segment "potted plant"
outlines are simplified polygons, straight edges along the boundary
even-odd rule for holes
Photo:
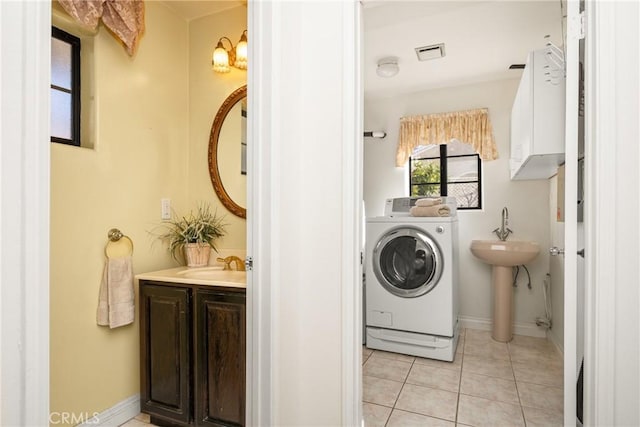
[[[174,214],[171,219],[162,224],[164,230],[157,236],[162,240],[167,241],[168,249],[177,262],[182,254],[188,267],[202,267],[208,265],[211,249],[216,250],[215,241],[225,235],[226,224],[222,222],[224,217],[219,217],[216,212],[212,212],[208,204],[200,204],[195,212],[191,211],[188,215],[179,217]]]

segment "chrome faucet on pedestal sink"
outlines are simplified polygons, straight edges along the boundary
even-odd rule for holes
[[[502,211],[502,218],[501,227],[493,230],[493,233],[495,233],[501,241],[505,241],[510,233],[514,232],[506,226],[508,226],[508,221],[509,215],[507,207],[504,207]]]

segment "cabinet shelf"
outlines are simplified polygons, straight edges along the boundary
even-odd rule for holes
[[[514,102],[511,115],[510,151],[510,171],[512,180],[547,179],[556,173],[558,166],[564,162],[565,98],[565,85],[564,70],[555,70],[546,58],[547,52],[545,48],[529,54]]]

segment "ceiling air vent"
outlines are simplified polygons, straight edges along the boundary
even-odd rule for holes
[[[444,42],[437,44],[415,48],[416,53],[419,61],[424,61],[441,58],[445,56]]]

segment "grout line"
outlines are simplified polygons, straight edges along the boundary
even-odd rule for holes
[[[406,378],[408,375],[408,373],[411,369],[415,360],[411,362],[393,359],[386,358],[382,358],[382,359],[391,361],[395,361],[405,363],[411,363],[411,365],[407,374],[403,380],[394,379],[388,378],[383,377],[370,374],[365,374],[364,371],[364,364],[363,362],[362,371],[362,377],[367,376],[380,379],[397,382],[402,383],[406,382]],[[377,350],[375,350],[371,353],[370,357],[374,355],[372,354]],[[369,359],[368,357],[367,362]]]
[[[455,422],[449,419],[444,418],[435,416],[433,415],[426,415],[426,414],[413,411],[404,409],[398,409],[396,410],[400,411],[417,415],[424,417],[426,417],[445,421],[449,423],[455,423]]]
[[[518,383],[515,374],[515,369],[513,368],[513,364],[511,352],[511,349],[509,345],[507,345],[509,356],[509,360],[511,367],[517,394],[519,404],[521,412],[522,419],[525,427],[527,426],[527,421],[525,417],[524,410],[522,404],[518,387]]]
[[[467,331],[465,331],[464,340],[460,353],[460,366],[459,371],[460,375],[459,380],[454,421],[457,425],[459,421],[460,399],[461,395],[461,385],[466,356],[485,357],[466,353],[465,349],[467,341]],[[511,346],[507,344],[508,359],[495,359],[502,361],[508,361],[511,369],[511,378],[515,384],[518,403],[510,402],[504,402],[500,400],[483,398],[490,401],[514,405],[515,403],[520,407],[521,411],[522,420],[526,427],[527,422],[524,413],[524,407],[521,400],[514,369],[511,351]],[[410,384],[407,381],[411,371],[416,364],[421,365],[417,362],[417,357],[414,357],[403,381],[392,380],[387,378],[382,378],[372,375],[368,376],[402,383],[401,388],[391,408],[391,411],[384,425],[387,427],[391,416],[396,409],[400,411],[396,406],[400,396],[404,389],[406,384]],[[451,422],[451,420],[408,410],[402,410],[402,411],[422,416],[426,416]],[[508,381],[510,379],[479,373],[472,374]],[[420,386],[437,390],[444,390],[437,387],[427,386]],[[408,361],[400,360],[389,358],[384,358],[388,360],[394,360],[408,363]],[[542,386],[553,387],[560,388],[556,386],[544,384],[536,384]],[[367,360],[377,351],[373,350]],[[444,367],[433,367],[439,369],[448,369]],[[458,353],[456,348],[455,359]],[[526,382],[532,384],[536,383]],[[389,407],[384,405],[379,405],[382,406]]]
[[[366,356],[362,362],[362,367],[364,367],[364,364],[368,361],[371,356],[372,353],[370,353],[370,354]]]
[[[463,347],[460,355],[461,359],[460,364],[460,375],[459,384],[456,403],[456,408],[454,420],[457,426],[458,420],[458,415],[460,404],[461,386],[463,371],[464,363],[464,359],[465,353],[464,348],[467,342],[466,336],[467,338],[467,331],[465,330]],[[456,350],[456,356],[457,354],[457,348]],[[454,358],[455,361],[455,355]]]
[[[392,407],[392,410],[389,415],[386,422],[385,423],[385,427],[386,427],[391,417],[391,416],[396,408],[397,401],[398,401],[401,394],[406,384],[406,381],[411,370],[412,369],[415,362],[415,358],[414,358],[411,364],[411,366],[406,375],[401,388],[396,398]]]
[[[369,377],[383,380],[395,382],[402,384],[405,384],[403,383],[405,382],[392,379],[381,377],[380,377],[373,375],[369,375],[371,374],[365,375],[363,373],[363,379],[366,375],[366,377]]]

